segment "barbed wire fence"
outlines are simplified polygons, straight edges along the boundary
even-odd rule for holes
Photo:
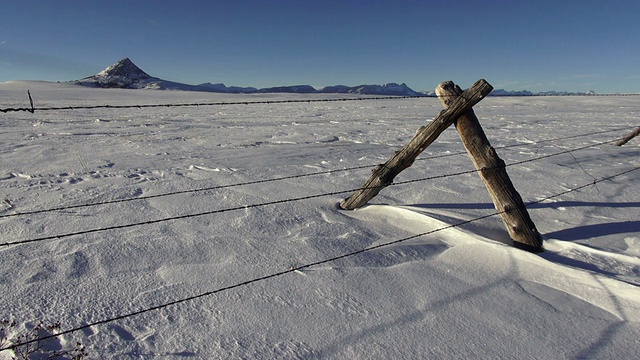
[[[11,345],[0,348],[0,351],[11,350],[19,346],[24,346],[34,342],[53,338],[84,330],[93,326],[98,326],[187,302],[285,275],[385,247],[461,226],[504,213],[497,211],[492,213],[407,237],[312,262],[247,280],[192,296],[174,300],[128,313],[115,316],[66,330],[17,345]],[[323,193],[301,197],[284,199],[244,205],[135,223],[86,230],[0,244],[5,247],[68,237],[85,234],[146,225],[175,220],[215,214],[237,210],[261,207],[336,195],[353,192],[354,188]],[[28,215],[123,202],[205,191],[277,181],[370,168],[375,165],[360,166],[295,175],[196,189],[192,189],[148,196],[93,203],[80,204],[1,215],[0,219]],[[189,104],[135,105],[104,105],[68,107],[34,108],[31,102],[31,108],[10,108],[0,109],[1,112],[18,111],[26,111],[30,112],[84,109],[115,108],[121,109],[127,108],[193,106],[237,105],[254,104],[306,103],[328,101],[381,100],[405,98],[408,97],[384,97],[378,98],[295,100],[248,102],[228,102]],[[602,178],[593,178],[593,181],[525,204],[527,207],[619,177],[640,169],[636,166]],[[548,158],[617,142],[620,138],[616,138],[511,163],[504,165],[509,167],[542,160]],[[476,169],[410,180],[394,182],[394,186],[458,176],[478,172]],[[627,130],[629,127],[587,133],[552,139],[539,140],[536,144]],[[417,160],[435,159],[465,154],[465,151],[422,158]],[[513,144],[495,148],[505,148],[529,145],[527,144]]]
[[[280,104],[295,103],[341,102],[354,101],[383,100],[393,100],[413,98],[422,98],[422,96],[389,96],[367,97],[341,98],[331,99],[332,98],[316,99],[300,99],[278,100],[243,101],[185,103],[146,104],[132,105],[87,105],[51,107],[33,107],[33,102],[29,93],[32,107],[23,108],[0,108],[0,112],[6,113],[11,112],[31,112],[29,113],[48,111],[102,109],[133,109],[156,108],[189,107],[221,106],[238,105]]]
[[[67,110],[94,109],[129,109],[158,108],[216,106],[239,105],[275,104],[296,103],[340,102],[378,100],[390,100],[409,99],[432,98],[444,97],[442,95],[428,94],[416,96],[376,96],[341,98],[305,99],[273,100],[250,101],[208,102],[184,103],[147,104],[125,105],[84,105],[72,106],[72,105],[53,107],[34,107],[34,103],[30,91],[27,91],[30,104],[30,107],[6,108],[0,108],[0,112],[4,113],[15,112],[28,112],[32,113],[39,112]],[[543,97],[566,96],[598,97],[625,96],[640,96],[640,94],[558,94],[550,95],[494,94],[489,97]]]

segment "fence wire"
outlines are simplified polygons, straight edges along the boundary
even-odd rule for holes
[[[28,90],[28,93],[31,107],[5,108],[0,108],[0,112],[4,113],[15,112],[30,112],[30,113],[50,111],[90,109],[134,109],[170,107],[188,107],[211,106],[238,105],[273,104],[298,103],[333,102],[376,100],[423,99],[428,98],[457,97],[459,95],[442,95],[428,94],[413,96],[387,96],[352,98],[320,99],[302,99],[280,100],[248,101],[216,102],[186,103],[144,104],[134,105],[84,105],[74,106],[70,105],[55,107],[34,107],[31,95]],[[567,96],[582,96],[586,97],[607,96],[640,96],[640,94],[560,94],[548,95],[498,94],[492,95],[490,94],[486,97],[544,97]],[[285,93],[274,93],[277,94],[287,94]]]
[[[395,100],[413,98],[427,98],[430,96],[382,96],[380,97],[344,98],[328,99],[301,99],[279,100],[246,101],[216,102],[184,103],[149,104],[129,105],[89,105],[50,107],[33,107],[33,102],[31,107],[25,108],[1,108],[0,112],[6,113],[11,112],[30,112],[30,113],[46,111],[74,110],[87,109],[127,109],[160,108],[183,107],[217,106],[238,105],[276,104],[295,103],[339,102],[354,101],[381,100]]]

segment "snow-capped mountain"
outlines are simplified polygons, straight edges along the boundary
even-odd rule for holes
[[[194,86],[180,83],[163,80],[159,78],[151,76],[138,67],[128,58],[124,58],[114,64],[101,71],[95,75],[71,82],[79,85],[104,88],[150,89],[165,90],[196,90]]]
[[[138,67],[128,58],[124,58],[102,71],[95,76],[102,79],[108,79],[117,80],[122,79],[127,81],[144,80],[152,78],[152,77]]]
[[[128,58],[125,58],[101,71],[95,75],[74,81],[76,83],[81,85],[108,88],[138,88],[141,83],[146,84],[151,80],[161,80],[152,77],[138,67]]]

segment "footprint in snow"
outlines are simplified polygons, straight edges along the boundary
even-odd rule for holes
[[[131,332],[130,332],[124,328],[118,325],[113,325],[109,326],[110,330],[114,331],[119,338],[125,341],[133,341],[136,339],[135,338]]]

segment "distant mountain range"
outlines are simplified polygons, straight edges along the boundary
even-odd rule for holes
[[[227,86],[221,83],[213,84],[209,82],[197,85],[192,85],[169,81],[154,77],[143,71],[128,58],[124,58],[96,74],[82,79],[70,81],[70,83],[86,86],[102,88],[114,88],[139,89],[198,91],[224,93],[302,93],[306,94],[319,93],[358,94],[395,96],[437,96],[432,92],[423,93],[414,91],[405,84],[389,83],[381,85],[368,85],[348,86],[342,85],[328,86],[321,89],[316,89],[309,85],[282,86],[258,89],[253,87],[247,87]],[[553,95],[583,95],[596,94],[592,91],[586,93],[570,92],[540,92],[536,93],[525,90],[519,91],[507,91],[503,89],[496,89],[489,96],[530,96]]]
[[[596,95],[595,91],[579,92],[555,91],[536,92],[532,92],[527,90],[517,91],[509,91],[502,89],[494,89],[489,96],[552,96],[575,95]]]
[[[328,87],[319,90],[309,85],[301,85],[274,87],[258,89],[253,87],[238,87],[234,86],[228,87],[224,84],[205,83],[197,85],[192,85],[169,81],[154,77],[143,71],[128,58],[124,58],[95,75],[70,82],[80,85],[103,88],[150,89],[163,90],[174,90],[197,91],[225,93],[343,93],[397,96],[425,96],[425,94],[414,91],[405,84],[392,83],[381,85],[361,85],[353,87],[340,85]]]

